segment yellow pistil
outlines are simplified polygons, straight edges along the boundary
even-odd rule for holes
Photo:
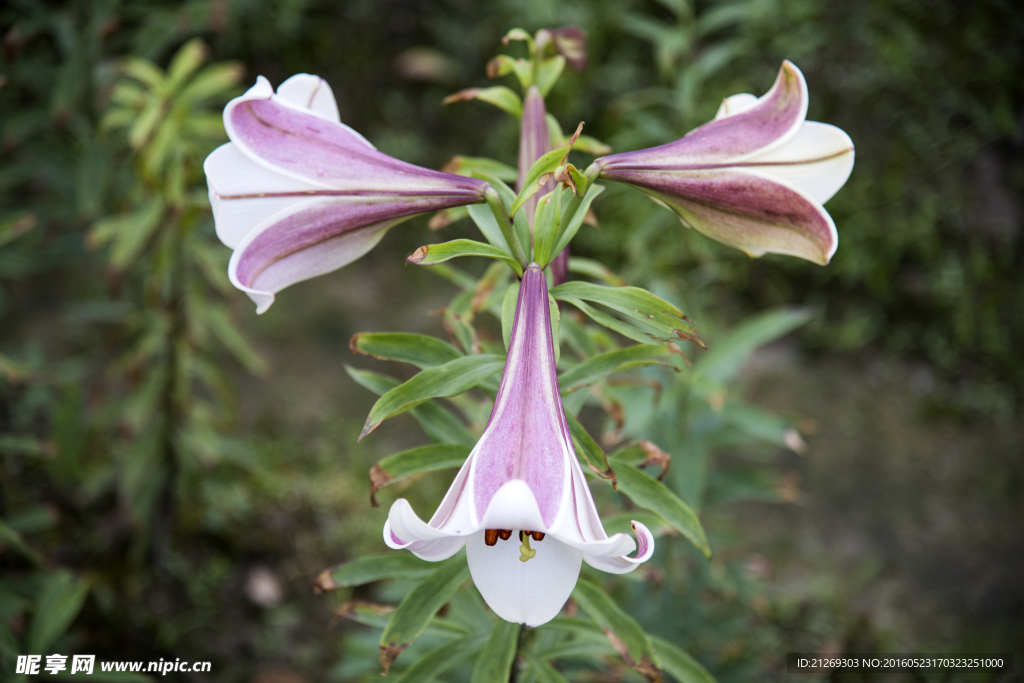
[[[520,536],[523,542],[520,548],[521,552],[520,561],[525,563],[536,556],[537,552],[536,550],[531,548],[530,543],[530,535],[521,532]]]

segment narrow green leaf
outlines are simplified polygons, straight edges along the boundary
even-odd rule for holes
[[[615,469],[618,480],[619,491],[629,497],[637,506],[660,515],[682,534],[707,557],[711,557],[711,551],[704,531],[696,514],[685,502],[663,484],[637,468],[625,464]]]
[[[561,393],[565,395],[580,388],[593,384],[614,373],[633,368],[652,365],[663,365],[675,368],[671,364],[663,361],[670,357],[672,352],[666,346],[657,346],[639,345],[601,354],[588,359],[561,374],[558,379]]]
[[[574,146],[574,150],[595,156],[604,156],[612,153],[612,148],[606,144],[589,135],[581,135]]]
[[[0,541],[2,541],[19,552],[35,564],[40,567],[44,565],[44,560],[39,554],[25,543],[20,533],[7,524],[4,520],[0,519]]]
[[[516,311],[520,286],[520,282],[513,282],[506,291],[502,305],[502,317],[501,315],[503,340],[506,351],[508,350]]]
[[[568,683],[568,680],[548,662],[543,661],[535,655],[526,651],[522,655],[526,662],[537,678],[538,683]]]
[[[540,198],[537,204],[533,226],[534,244],[534,258],[543,269],[551,260],[553,253],[558,253],[552,251],[558,233],[562,218],[562,200],[563,194],[570,191],[557,186],[554,190]]]
[[[665,335],[667,340],[689,340],[702,345],[692,328],[687,324],[688,320],[681,310],[670,303],[646,290],[636,287],[609,287],[581,281],[570,281],[556,287],[550,291],[556,299],[567,300],[583,300],[603,305],[627,316],[638,323],[651,328]]]
[[[470,217],[490,244],[497,249],[507,254],[511,253],[510,249],[494,216],[492,211],[488,205],[475,204],[468,207],[468,212]]]
[[[436,570],[436,566],[422,560],[412,554],[394,553],[363,557],[325,569],[312,583],[317,592],[325,592],[345,587],[358,586],[384,579],[407,578],[417,578],[429,575]]]
[[[703,379],[725,384],[735,377],[754,351],[758,348],[785,335],[810,320],[812,314],[806,309],[781,307],[751,316],[732,329],[724,338],[715,341],[711,350],[701,358],[694,370],[695,378]]]
[[[443,243],[422,246],[407,258],[407,262],[419,265],[433,265],[447,261],[453,258],[468,256],[478,256],[500,260],[508,264],[518,275],[522,275],[522,267],[509,253],[498,247],[489,244],[467,239],[458,239]]]
[[[349,600],[333,612],[335,617],[343,617],[361,624],[380,629],[386,629],[396,609],[394,606],[359,600]],[[427,624],[421,633],[444,638],[457,638],[464,637],[470,634],[470,630],[464,626],[439,617],[433,617]],[[436,571],[436,564],[430,567]]]
[[[656,636],[650,636],[651,641],[661,659],[663,668],[679,683],[716,683],[715,679],[702,664],[682,649],[666,640]]]
[[[477,660],[472,673],[471,683],[491,683],[509,681],[511,668],[516,656],[521,624],[515,624],[499,619],[494,623],[489,637],[480,656]]]
[[[622,335],[631,340],[650,345],[662,345],[666,343],[665,339],[640,329],[586,303],[580,299],[563,295],[556,298],[574,306],[597,323]]]
[[[418,422],[428,436],[439,443],[458,443],[472,448],[478,440],[456,416],[436,403],[427,401],[411,409],[410,413]],[[345,364],[345,370],[354,381],[376,394],[381,395],[401,384],[396,379],[371,371],[361,370]]]
[[[566,214],[560,224],[558,234],[552,254],[557,255],[570,243],[582,225],[593,201],[605,190],[604,185],[594,185],[590,186],[577,204],[568,206],[566,210]]]
[[[537,73],[537,84],[542,96],[546,97],[550,92],[560,76],[564,68],[566,61],[560,54],[550,58],[541,60],[538,66]]]
[[[441,103],[446,104],[462,101],[478,100],[489,103],[518,118],[522,117],[523,109],[522,100],[519,95],[506,86],[494,86],[486,88],[468,88],[448,96]]]
[[[508,212],[514,217],[523,204],[539,190],[541,186],[538,182],[542,176],[554,172],[557,167],[561,165],[563,160],[570,150],[570,145],[565,146],[551,151],[540,157],[530,168],[523,182],[522,188]]]
[[[375,495],[380,489],[387,485],[414,475],[444,469],[461,467],[471,451],[469,447],[457,444],[442,444],[411,449],[389,456],[373,466],[370,471],[371,491],[371,505],[377,506]]]
[[[608,594],[595,584],[581,578],[577,583],[572,595],[588,615],[598,623],[605,632],[613,648],[620,654],[627,664],[650,681],[657,681],[661,679],[660,660],[648,636],[634,619],[620,608]]]
[[[489,377],[502,370],[506,359],[502,357],[484,354],[459,358],[443,365],[423,370],[408,381],[390,390],[380,398],[370,411],[359,439],[374,431],[383,420],[402,413],[431,398],[453,396],[460,394],[478,385]]]
[[[440,365],[463,356],[461,352],[449,343],[432,336],[409,333],[357,333],[350,340],[349,347],[352,352],[383,360],[394,360],[413,364],[423,369]]]
[[[48,575],[42,586],[29,632],[26,651],[32,653],[42,653],[66,631],[80,611],[88,592],[88,585],[64,570]]]
[[[446,561],[421,583],[409,592],[392,615],[381,637],[380,644],[380,658],[385,674],[394,660],[405,649],[423,632],[427,625],[441,607],[449,601],[470,572],[463,553],[450,560]]]
[[[572,272],[588,276],[603,281],[608,284],[614,286],[624,286],[628,283],[603,264],[594,260],[581,257],[570,257],[568,269]]]
[[[566,417],[575,448],[578,455],[582,452],[584,461],[592,472],[599,477],[606,479],[610,479],[614,489],[618,487],[616,473],[612,469],[605,453],[577,419],[570,413],[566,412]]]
[[[482,635],[474,635],[446,643],[427,654],[414,663],[397,678],[393,683],[430,683],[438,676],[462,661],[479,652],[484,647],[485,639]]]
[[[507,182],[514,182],[517,177],[517,171],[514,167],[496,160],[484,157],[473,157],[457,155],[449,160],[441,170],[463,176],[472,176],[476,173],[487,174]]]

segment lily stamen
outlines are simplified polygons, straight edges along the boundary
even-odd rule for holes
[[[520,548],[521,553],[520,557],[520,561],[524,563],[532,559],[536,556],[537,552],[536,550],[530,547],[530,532],[525,533],[521,531],[519,536],[522,540],[522,544]]]

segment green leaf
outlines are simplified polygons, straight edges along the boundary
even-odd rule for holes
[[[380,629],[386,629],[395,611],[395,607],[361,600],[350,600],[334,611],[334,617],[344,617],[361,624]],[[429,620],[423,631],[424,634],[446,638],[457,638],[466,636],[470,634],[470,630],[464,626],[438,617]],[[429,567],[436,570],[436,565]]]
[[[660,515],[682,534],[708,558],[712,554],[704,531],[696,514],[688,505],[664,485],[637,468],[624,464],[615,470],[618,480],[619,491],[629,497],[637,506]]]
[[[558,234],[552,254],[557,255],[569,244],[582,225],[588,211],[594,199],[605,190],[604,186],[595,184],[588,188],[584,195],[576,202],[570,203],[560,224]]]
[[[612,469],[605,453],[577,419],[570,413],[566,411],[566,417],[574,445],[578,456],[582,452],[584,461],[590,470],[599,477],[611,480],[613,488],[618,488],[616,474]]]
[[[402,413],[431,398],[453,396],[460,394],[474,387],[504,368],[505,358],[488,354],[481,354],[456,359],[443,365],[430,368],[422,371],[406,382],[382,395],[370,411],[359,439],[374,431],[386,419]]]
[[[660,660],[647,635],[635,620],[620,608],[609,595],[596,585],[585,579],[580,578],[577,583],[572,595],[587,614],[601,626],[613,648],[619,653],[629,666],[643,675],[650,681],[661,680]]]
[[[160,225],[165,207],[163,201],[158,197],[146,202],[134,211],[124,216],[103,219],[95,223],[88,236],[89,246],[97,246],[108,241],[112,242],[109,258],[111,266],[116,270],[122,270],[133,262]]]
[[[611,287],[580,281],[570,281],[551,289],[551,294],[557,299],[563,300],[578,306],[577,301],[587,301],[597,303],[612,309],[628,317],[643,330],[650,328],[663,335],[662,344],[672,341],[687,340],[703,345],[691,327],[685,323],[689,320],[684,313],[672,304],[644,289],[636,287]]]
[[[35,564],[40,567],[44,565],[44,560],[39,554],[25,543],[20,533],[14,529],[0,518],[0,541],[2,541],[19,552]]]
[[[511,668],[516,656],[521,624],[515,624],[499,619],[495,623],[481,655],[477,660],[472,673],[471,683],[491,683],[509,681]]]
[[[510,249],[494,216],[493,213],[488,205],[475,204],[468,207],[468,212],[470,217],[490,244],[497,249],[506,254],[511,254]]]
[[[349,347],[352,352],[383,360],[394,360],[413,364],[423,369],[440,365],[464,356],[461,352],[449,343],[431,336],[409,333],[357,333],[350,340]]]
[[[560,76],[564,68],[566,61],[560,54],[556,56],[546,59],[540,61],[537,71],[537,84],[542,96],[546,97],[549,93]]]
[[[662,362],[673,354],[669,347],[659,346],[637,345],[601,354],[588,359],[561,374],[557,380],[563,396],[583,387],[593,384],[616,372],[638,367],[653,365],[663,365],[675,368],[670,363]]]
[[[514,167],[496,160],[484,157],[473,157],[457,155],[449,160],[441,170],[459,175],[472,177],[477,173],[486,174],[507,182],[514,182],[517,178],[517,171]]]
[[[651,641],[661,659],[663,668],[679,683],[716,683],[714,678],[701,663],[679,647],[657,636],[650,636]]]
[[[537,678],[538,683],[568,683],[568,680],[549,663],[541,660],[535,655],[525,651],[522,655],[526,662]]]
[[[813,315],[806,309],[781,307],[751,316],[734,328],[722,339],[715,341],[712,348],[702,357],[694,370],[694,378],[721,383],[726,383],[733,379],[745,364],[754,350],[787,334],[808,321]]]
[[[665,340],[619,319],[601,310],[594,308],[582,300],[562,295],[559,299],[574,306],[597,323],[622,335],[631,340],[650,345],[663,345]]]
[[[80,611],[89,590],[85,582],[77,579],[69,572],[62,570],[48,576],[43,583],[26,643],[26,651],[32,653],[42,653],[66,631]]]
[[[184,44],[173,57],[168,69],[166,83],[167,94],[174,94],[185,82],[202,64],[206,58],[208,50],[200,38],[193,38]]]
[[[471,451],[469,447],[457,444],[444,444],[420,447],[408,450],[389,456],[373,466],[370,471],[371,491],[371,505],[378,506],[374,495],[384,486],[414,475],[444,469],[461,467]]]
[[[448,96],[441,103],[448,104],[455,102],[477,100],[489,103],[518,118],[522,117],[523,109],[522,100],[519,95],[506,86],[494,86],[486,88],[468,88]]]
[[[515,216],[524,203],[541,188],[539,181],[542,176],[554,172],[562,163],[565,157],[569,152],[571,147],[567,145],[551,151],[540,157],[530,168],[525,178],[520,192],[509,210],[510,216]]]
[[[574,147],[574,151],[580,151],[595,156],[604,156],[612,153],[612,148],[606,144],[589,135],[580,135]]]
[[[318,592],[327,592],[338,588],[358,586],[384,579],[409,578],[419,578],[430,574],[436,570],[435,566],[411,554],[399,553],[391,553],[383,555],[367,556],[325,569],[312,584]]]
[[[472,448],[476,443],[477,439],[462,423],[456,416],[436,403],[426,402],[411,409],[410,413],[418,422],[428,436],[441,443],[458,443]],[[345,364],[345,370],[354,381],[376,394],[381,395],[398,386],[399,382],[391,377],[366,370],[361,370]]]
[[[608,284],[614,286],[624,286],[628,283],[603,264],[594,260],[581,257],[570,257],[568,269],[572,272],[588,276],[603,281]]]
[[[551,261],[553,248],[562,218],[562,197],[564,193],[569,191],[557,186],[554,190],[541,197],[537,203],[533,225],[534,240],[534,259],[543,268]]]
[[[445,562],[421,583],[409,592],[392,615],[381,637],[380,644],[380,660],[386,674],[393,660],[423,632],[427,625],[441,607],[449,601],[470,572],[463,553],[454,558]]]
[[[419,659],[401,674],[393,683],[430,683],[438,676],[469,657],[474,655],[483,647],[485,640],[482,635],[475,635],[446,643],[435,649]]]
[[[513,282],[506,291],[502,305],[502,313],[501,318],[503,339],[506,352],[509,347],[518,299],[520,284],[519,282]]]
[[[509,253],[500,248],[489,244],[467,239],[458,239],[443,243],[422,246],[407,258],[407,262],[420,265],[433,265],[447,261],[453,258],[467,256],[480,256],[500,260],[508,264],[518,275],[522,275],[522,267]]]
[[[27,211],[22,211],[7,215],[0,219],[0,247],[6,245],[34,228],[37,224],[38,220],[34,213]]]

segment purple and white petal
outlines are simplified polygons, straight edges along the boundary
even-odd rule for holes
[[[664,170],[718,167],[724,164],[733,165],[755,155],[767,152],[783,145],[795,136],[804,122],[808,104],[807,86],[802,73],[788,60],[783,63],[773,87],[752,106],[734,114],[714,120],[697,128],[678,140],[658,147],[606,156],[596,160],[602,165],[602,175],[616,181],[618,171],[637,170]]]
[[[854,146],[849,136],[839,128],[828,124],[808,121],[804,123],[798,133],[783,146],[751,158],[740,165],[746,168],[759,171],[798,187],[820,204],[824,204],[843,186],[851,174],[854,163]]]
[[[308,110],[326,119],[341,124],[340,117],[333,91],[323,78],[309,74],[296,74],[281,83],[277,90],[277,97],[294,106]]]

